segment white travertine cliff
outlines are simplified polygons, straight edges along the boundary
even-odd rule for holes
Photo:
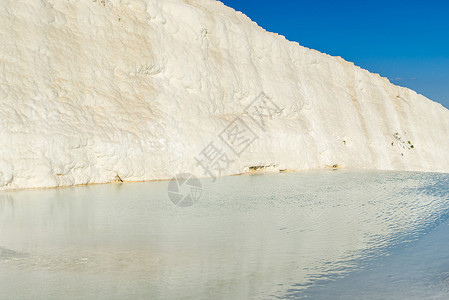
[[[264,167],[276,170],[298,170],[334,167],[449,172],[449,110],[408,89],[393,85],[386,79],[362,69],[345,60],[302,47],[276,34],[266,32],[244,15],[214,0],[0,0],[0,189],[64,186],[78,184],[167,179],[178,173],[188,172],[200,176],[216,176],[236,174]]]

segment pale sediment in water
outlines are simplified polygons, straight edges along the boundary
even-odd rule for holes
[[[379,276],[386,276],[375,261],[384,257],[403,256],[398,262],[407,261],[406,257],[425,262],[414,269],[416,277],[401,276],[405,287],[408,282],[415,286],[415,296],[441,295],[449,264],[447,231],[432,232],[442,224],[449,212],[448,175],[432,173],[342,171],[337,172],[325,171],[294,173],[247,175],[221,178],[214,182],[210,179],[202,179],[202,197],[193,207],[185,208],[176,207],[167,197],[167,182],[137,183],[43,190],[7,191],[0,194],[0,225],[2,237],[0,248],[0,276],[3,294],[46,299],[73,295],[89,297],[112,298],[140,297],[171,299],[184,298],[209,299],[286,298],[290,295],[329,295],[324,287],[321,291],[316,284],[326,285],[335,280],[357,285],[350,277],[354,271],[375,266]],[[381,293],[383,283],[391,291],[392,284],[381,279],[376,286]],[[422,241],[429,246],[427,251],[414,251]],[[374,278],[363,273],[367,282]],[[432,256],[430,250],[439,252],[439,256]],[[437,288],[433,293],[429,286]]]

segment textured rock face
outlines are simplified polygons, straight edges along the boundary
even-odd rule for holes
[[[240,173],[263,167],[274,169],[310,169],[332,167],[449,172],[449,110],[410,90],[393,85],[386,79],[355,66],[351,63],[300,46],[278,35],[266,32],[242,14],[214,0],[77,0],[73,1],[51,0],[0,0],[0,100],[0,189],[59,186],[76,184],[166,179],[178,173],[188,172],[200,176],[216,176]]]

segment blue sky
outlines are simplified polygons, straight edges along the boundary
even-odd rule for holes
[[[225,4],[244,13],[267,30],[284,35],[289,40],[296,41],[300,44],[335,56],[340,56],[372,72],[381,74],[397,85],[408,87],[449,108],[449,1],[440,0],[414,1],[360,1],[282,0],[278,1],[232,0],[220,0]]]

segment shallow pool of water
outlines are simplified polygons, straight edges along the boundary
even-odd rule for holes
[[[167,192],[168,182],[134,183],[90,186],[58,189],[0,192],[0,299],[59,299],[63,298],[136,299],[293,299],[300,298],[323,299],[399,299],[449,299],[449,175],[444,174],[368,171],[319,171],[311,172],[240,176],[223,178],[213,182],[207,179],[201,180],[201,200],[191,207],[179,207],[170,200]]]

